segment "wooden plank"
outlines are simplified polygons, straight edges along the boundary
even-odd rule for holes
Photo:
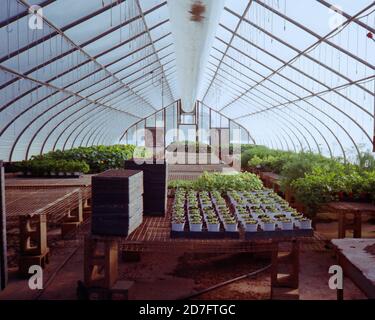
[[[7,249],[6,228],[6,219],[5,196],[5,179],[4,172],[3,163],[0,159],[0,290],[2,290],[6,287],[8,279],[7,260]]]

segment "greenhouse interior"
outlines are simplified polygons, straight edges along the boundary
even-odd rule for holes
[[[375,0],[0,0],[0,300],[171,300],[198,301],[217,300],[375,300]]]

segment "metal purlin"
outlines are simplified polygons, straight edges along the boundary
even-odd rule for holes
[[[86,121],[87,121],[87,119],[85,120],[74,128],[73,131],[73,132],[77,130],[80,126],[81,125]],[[90,128],[90,130],[95,130],[95,131],[101,126],[97,125],[94,127]],[[159,109],[155,111],[156,113],[160,111],[162,109]],[[112,120],[110,119],[112,118],[108,119],[108,121]],[[105,114],[102,116],[106,116]],[[97,115],[93,116],[96,117],[96,116]],[[52,135],[52,130],[51,133]],[[168,75],[170,75],[169,73]],[[92,121],[92,118],[91,119]],[[70,128],[70,125],[69,126]]]
[[[321,119],[317,117],[312,113],[297,105],[299,109],[300,109],[312,116],[326,128],[331,132],[335,139],[338,143],[342,151],[344,159],[346,159],[345,151],[340,141],[334,132]],[[256,59],[251,57],[247,54],[239,49],[235,47],[231,46],[232,48],[251,60],[262,65],[264,67],[271,71],[274,71],[268,65],[264,64]],[[298,95],[292,92],[288,89],[276,82],[271,79],[269,81],[275,85],[289,93],[293,94],[297,97],[299,97]],[[303,89],[306,90],[302,85],[285,76],[281,74],[280,75],[282,78]],[[256,71],[241,63],[232,57],[228,55],[226,56],[243,67],[249,69],[249,70],[258,74]],[[314,105],[308,101],[303,101],[307,104],[321,112],[321,110]],[[336,124],[340,125],[335,119],[331,118]],[[214,47],[214,49],[220,52],[220,50]],[[219,37],[218,40],[223,41]]]
[[[297,149],[295,145],[294,141],[289,134],[283,127],[284,126],[280,126],[280,123],[276,122],[275,124],[278,128],[280,130],[284,132],[291,142],[293,146],[293,148],[297,153]],[[303,146],[302,142],[300,141],[298,136],[296,135],[295,134],[291,127],[287,124],[286,123],[286,128],[294,135],[299,143],[301,148],[299,149],[304,149]],[[254,100],[251,101],[255,101],[257,104],[261,104],[260,103]],[[274,136],[279,137],[278,133]],[[275,128],[271,128],[272,133],[274,129]],[[281,136],[286,140],[283,134]],[[216,112],[220,112],[215,109],[214,110]],[[222,115],[226,117],[228,117],[223,114]],[[287,141],[286,144],[288,145]],[[241,126],[243,127],[242,124]],[[245,105],[244,103],[243,105]],[[282,146],[282,143],[281,144]]]
[[[325,1],[326,0],[316,0],[316,1],[339,14],[348,19],[350,19],[353,17],[350,15],[338,8],[334,5]],[[362,27],[373,33],[375,33],[375,29],[368,25],[357,19],[353,19],[352,21]]]
[[[365,130],[364,132],[366,133]],[[362,130],[363,130],[363,129],[362,128]]]
[[[140,19],[140,16],[137,16],[122,23],[86,41],[79,46],[83,48],[91,44],[112,33],[118,29]],[[58,60],[63,58],[71,53],[78,51],[78,48],[74,47],[74,48],[67,51],[56,56],[51,59],[47,60],[24,73],[24,75],[28,75]],[[144,30],[143,32],[120,43],[98,54],[93,57],[95,60],[102,56],[119,47],[128,43],[147,33]],[[93,61],[91,60],[92,59],[88,59],[83,62],[61,73],[46,81],[48,83],[70,72]],[[40,87],[37,87],[30,90],[19,96],[15,99],[11,101],[6,105],[0,108],[0,111],[4,110],[10,105],[11,105],[20,98],[29,94]],[[148,10],[145,14],[149,14],[161,7],[166,3],[164,3]],[[9,85],[17,80],[17,78],[11,80],[4,84],[0,86],[0,90],[1,89]],[[156,28],[160,26],[169,21],[168,19],[152,27]],[[93,75],[103,70],[99,68],[87,76]],[[82,19],[76,20],[81,22],[85,21],[85,18],[80,18]],[[75,26],[77,24],[73,23],[71,25]],[[81,81],[81,79],[76,81],[77,83]],[[83,80],[86,76],[82,78]],[[109,65],[105,66],[108,67]]]
[[[102,79],[97,82],[103,81],[103,79]],[[69,99],[69,97],[65,99],[65,100],[68,99]],[[81,91],[84,90],[83,88]],[[9,126],[11,123],[10,121]],[[80,81],[82,80],[77,80]],[[72,106],[74,106],[73,104]],[[35,118],[34,120],[36,120]],[[105,78],[104,77],[104,79],[105,79]],[[47,96],[47,98],[48,98],[48,97]],[[30,122],[30,124],[31,124],[31,123]],[[18,141],[18,140],[17,139],[17,141]],[[64,100],[63,100],[63,101],[64,101]]]
[[[317,107],[313,104],[307,101],[301,101],[308,104],[315,109],[324,114],[338,125],[348,136],[353,143],[356,149],[358,154],[360,154],[360,152],[354,140],[350,134],[338,121],[322,110]],[[319,98],[325,102],[330,106],[331,106],[342,113],[347,117],[349,117],[349,119],[352,119],[350,116],[340,109],[328,101],[320,97],[317,98]],[[287,79],[292,83],[293,83],[301,88],[310,92],[312,91],[310,91],[301,85],[295,82],[290,79],[283,76],[283,78]],[[344,149],[340,141],[337,139],[339,143],[345,159],[346,159],[346,157]],[[353,122],[365,133],[367,132],[353,119],[354,120]],[[259,60],[253,59],[254,61],[258,61]]]
[[[274,71],[271,75],[278,74],[276,75],[281,75],[279,71],[288,64],[288,67],[299,73],[300,73],[309,78],[320,85],[328,89],[332,89],[329,86],[300,69],[277,57],[275,57],[268,51],[258,46],[241,35],[239,34],[235,34],[238,38],[259,49],[263,51],[263,52],[267,51],[268,54],[276,59],[284,65]],[[275,40],[292,50],[298,53],[298,54],[302,54],[304,52],[289,44],[283,40],[277,37],[265,30],[257,26],[251,22],[245,19],[244,22],[256,27],[259,30],[265,33]],[[374,95],[374,93],[359,85],[355,82],[347,77],[337,72],[333,72],[337,75],[341,77],[347,81],[351,84],[358,85],[360,89],[364,90],[367,93]],[[364,109],[358,104],[339,92],[334,92],[357,107],[366,113],[368,111]],[[238,97],[221,108],[224,109],[228,107],[240,97]],[[219,25],[229,32],[234,32],[222,24],[221,24]],[[318,61],[305,54],[304,56],[308,58],[310,57],[312,61]],[[264,79],[269,80],[271,79],[269,74],[269,79],[264,78],[259,84],[263,83]],[[319,65],[323,65],[320,62]],[[244,95],[248,94],[246,92]]]
[[[111,75],[112,78],[118,83],[126,89],[128,89],[143,102],[147,105],[149,105],[153,107],[150,103],[131,89],[130,87],[125,84],[111,72],[89,54],[73,41],[63,32],[53,24],[43,15],[43,16],[38,13],[35,13],[40,16],[39,17],[53,29],[57,32],[69,43],[74,47],[82,54],[87,57],[87,58],[93,62],[106,73]],[[16,0],[25,6],[28,7],[30,6],[26,0]]]
[[[106,136],[108,133],[109,129],[106,129],[105,123],[106,124],[111,119],[105,119],[103,125],[98,125],[92,128],[90,128],[90,132],[89,130],[82,139],[80,145],[82,145],[88,134],[90,134],[88,142],[90,140],[93,135],[97,133],[97,135],[98,140],[103,140],[104,136]],[[163,111],[163,109],[160,109],[149,115],[145,118],[140,119],[139,122],[135,123],[136,124],[151,116]],[[176,102],[172,102],[174,103],[168,105],[167,107],[172,105]],[[78,126],[73,130],[78,130],[76,129],[80,127]],[[134,123],[130,125],[131,126],[135,125],[134,124]],[[76,136],[78,137],[80,134],[80,133]],[[100,133],[97,132],[102,132]]]
[[[10,73],[26,80],[37,83],[43,86],[47,87],[51,89],[65,93],[73,97],[81,98],[82,99],[90,102],[94,104],[100,105],[106,108],[117,111],[120,113],[125,114],[129,116],[137,118],[138,116],[135,115],[125,111],[116,109],[112,107],[90,99],[86,97],[80,95],[76,93],[69,90],[63,89],[51,84],[49,84],[43,81],[29,77],[17,72],[2,65],[0,65],[0,69],[8,73]]]
[[[298,113],[296,114],[299,116],[310,124],[318,133],[321,136],[328,148],[331,158],[333,157],[332,151],[328,142],[324,136],[321,132],[314,124],[304,117]],[[240,74],[244,77],[250,80],[255,82],[256,81],[249,76],[234,68],[225,62],[223,60],[222,64],[235,71]],[[273,92],[272,90],[263,84],[262,83],[262,87],[263,87],[269,91]],[[252,70],[252,69],[242,64],[241,64],[243,67],[249,69],[247,70]],[[285,99],[286,99],[278,93],[274,92],[277,95]],[[211,56],[211,57],[217,60],[219,59],[212,55]],[[318,146],[318,150],[321,155],[321,153],[320,146],[319,148]],[[240,118],[239,117],[235,118],[232,119],[236,120]],[[229,55],[227,55],[227,58],[229,58]],[[283,90],[290,91],[286,89],[285,89]],[[290,92],[288,93],[295,94],[291,92]],[[241,82],[245,82],[243,81],[241,80]],[[227,73],[229,72],[224,71]],[[277,83],[276,85],[279,86]],[[280,86],[282,89],[283,87]],[[295,106],[299,107],[298,105]],[[253,72],[255,72],[254,69]],[[238,60],[233,60],[236,61]]]
[[[302,133],[296,125],[292,125],[292,127],[288,125],[285,126],[289,129],[299,142],[302,150],[304,149],[302,143],[299,139],[297,134],[296,134],[292,128],[296,129],[306,142],[307,146],[311,152],[312,150],[309,142],[305,135]],[[237,91],[238,92],[242,92],[239,90],[235,89],[230,85],[226,82],[223,81],[216,78],[216,81],[220,81],[221,83],[226,85],[227,87]],[[278,116],[280,116],[284,119],[285,119],[287,123],[289,123],[293,124],[290,120],[278,114]],[[249,98],[248,99],[261,105],[260,103],[248,97],[245,98]],[[251,93],[259,99],[263,101],[266,101],[262,98],[257,97],[254,93]],[[235,85],[240,88],[244,89],[244,88],[239,86],[237,83],[232,83]],[[311,132],[310,132],[305,128],[306,131],[312,136]],[[301,123],[297,121],[302,127],[304,127]],[[221,75],[220,76],[228,81],[228,80]],[[249,101],[248,101],[246,102],[253,103]]]
[[[226,56],[234,62],[238,64],[242,67],[248,70],[257,74],[257,75],[261,75],[258,72],[252,69],[246,65],[240,62],[233,58],[229,55]],[[272,80],[270,80],[270,82],[283,90],[284,90],[290,94],[295,95],[293,96],[299,97],[298,95]],[[296,104],[296,106],[312,116],[325,127],[329,130],[331,129],[320,119],[316,117]],[[249,78],[249,76],[242,73],[235,68],[223,62],[224,64],[233,69],[242,75],[248,78]],[[331,157],[333,156],[329,143],[328,143],[323,135],[322,135],[327,144]],[[341,143],[333,132],[333,136],[335,137],[339,144]],[[261,85],[265,88],[266,88],[271,91],[272,90],[263,84]],[[222,52],[221,51],[214,47],[214,49],[220,52]],[[263,65],[264,67],[269,68],[267,65]],[[254,59],[254,61],[258,61],[256,60]],[[240,53],[244,54],[243,52]],[[215,58],[214,56],[211,57]]]
[[[70,83],[64,87],[63,86],[64,89],[76,84],[84,80],[85,79],[95,75],[97,72],[102,71],[97,69],[92,72],[75,81],[72,83]],[[137,52],[139,50],[141,50],[147,47],[149,45],[146,45],[142,47],[114,61],[106,65],[106,67],[108,67],[115,63],[117,63],[120,59],[124,59],[128,57],[130,55]],[[31,94],[33,90],[29,90],[29,91],[15,99],[0,109],[0,111],[4,110],[18,99],[24,96],[27,96],[30,92]],[[60,74],[55,76],[51,79],[46,82],[48,83],[54,80],[59,78],[59,77],[64,75],[69,72],[76,69],[76,68],[72,68]],[[85,88],[87,88],[100,82],[103,81],[109,77],[104,77],[91,84],[90,84]],[[106,54],[110,52],[116,48],[118,46],[116,46],[104,51]],[[88,60],[78,65],[77,68],[80,67],[89,62],[91,62]],[[95,58],[101,57],[105,54],[101,53],[95,56]],[[54,95],[55,93],[40,100],[40,102]],[[123,44],[122,45],[129,43],[126,41],[121,43]],[[133,38],[135,39],[140,35],[138,35]],[[164,36],[158,39],[159,40],[165,37]],[[123,93],[124,94],[128,93],[127,92],[127,91]],[[39,103],[37,103],[33,105],[37,105]],[[130,93],[129,98],[131,95]],[[153,26],[156,27],[158,26]]]
[[[40,131],[44,125],[48,124],[46,123],[53,119],[54,116],[53,116],[47,121],[46,122],[38,131]],[[58,127],[56,126],[52,131],[51,129],[51,133]],[[88,112],[92,112],[94,111],[93,109]],[[68,118],[68,117],[64,119],[65,120],[69,119]],[[100,99],[107,97],[105,96],[101,98]],[[83,116],[85,115],[81,115],[81,117]],[[108,94],[110,95],[113,93]],[[61,123],[58,124],[61,125]],[[115,98],[117,98],[116,96]],[[112,99],[114,99],[113,97]],[[58,112],[57,114],[59,114]],[[71,115],[72,117],[72,114]],[[32,141],[31,142],[32,144]]]
[[[366,11],[375,5],[375,3],[371,4],[357,13],[357,14],[335,28],[326,35],[322,37],[316,34],[310,30],[302,26],[302,29],[319,39],[288,61],[284,62],[284,64],[276,70],[276,71],[265,77],[257,84],[255,86],[267,80],[275,74],[279,74],[279,72],[287,66],[291,67],[291,63],[297,60],[301,56],[305,53],[314,48],[321,43],[324,42],[331,45],[336,49],[341,51],[356,60],[367,66],[372,69],[375,68],[370,64],[356,56],[336,45],[327,40],[326,39],[338,31],[341,27],[346,25]],[[295,20],[293,20],[270,7],[270,11],[271,11],[290,22]],[[232,14],[238,18],[240,17],[238,14],[229,9],[230,8],[225,7],[225,10]],[[236,100],[240,99],[242,95],[246,94],[248,92],[245,92],[227,105],[233,104]],[[248,23],[251,25],[255,25],[246,19],[243,19],[243,21]],[[267,6],[263,3],[256,0],[253,0],[263,6]]]
[[[86,97],[81,96],[78,94],[72,94],[71,97],[75,97],[80,98],[79,102],[83,100],[89,101],[87,102],[90,103],[86,106],[93,105],[91,104],[96,105],[101,107],[108,108],[113,111],[116,111],[121,113],[135,118],[139,118],[139,117],[131,113],[111,107],[94,100],[92,100]],[[38,117],[36,117],[26,126],[23,129],[14,142],[10,152],[9,161],[11,161],[15,147],[19,140],[23,134],[31,125],[33,123],[37,120],[38,120]],[[62,91],[69,94],[66,90]],[[35,80],[33,79],[27,79],[33,81]],[[73,103],[72,106],[76,104],[77,103]],[[0,66],[0,69],[4,67]],[[55,114],[53,117],[57,116]],[[53,88],[57,90],[59,89]]]
[[[121,110],[112,107],[90,99],[86,97],[84,97],[76,93],[63,89],[56,87],[50,84],[45,83],[39,80],[33,79],[27,76],[20,74],[15,71],[0,65],[0,69],[4,70],[7,72],[12,73],[27,80],[42,84],[55,90],[60,90],[58,91],[66,93],[70,95],[72,96],[70,97],[76,97],[87,101],[92,104],[100,106],[111,110],[116,111],[119,113],[136,118],[140,118],[134,114]],[[11,161],[15,146],[18,141],[18,139],[11,149],[10,155],[9,157],[9,161]]]
[[[61,113],[75,106],[75,104],[74,103],[52,116],[38,129],[32,138],[28,146],[26,154],[26,160],[28,157],[30,147],[34,140],[36,136],[44,127],[46,125],[55,117]],[[50,110],[60,104],[61,102],[57,103],[59,104],[54,105],[46,110],[42,111],[44,113]],[[112,92],[96,100],[97,101],[98,101],[109,96],[114,93]],[[37,115],[28,125],[28,127],[35,121],[39,118],[38,117]],[[78,92],[80,92],[90,87],[90,85],[82,89]],[[88,112],[92,112],[97,108],[90,108],[92,109]],[[102,90],[99,90],[89,95],[97,94],[96,93]],[[90,104],[89,104],[82,108],[85,108],[90,106]],[[56,127],[51,131],[52,133],[56,128]],[[127,77],[132,75],[132,74],[125,76]],[[106,103],[110,101],[111,100],[103,102]],[[71,117],[75,114],[70,114]],[[126,67],[129,67],[133,64],[130,65]],[[25,131],[21,132],[24,133],[24,132]],[[164,48],[160,49],[161,50]]]
[[[36,46],[50,39],[55,36],[60,35],[56,30],[38,39],[33,42],[29,43],[25,46],[7,54],[0,58],[0,63],[1,63],[22,53],[27,51]],[[86,16],[76,20],[60,29],[63,33],[64,32],[78,25],[83,22],[109,10],[112,8],[112,4],[105,6],[94,12]],[[127,0],[118,0],[119,5]],[[28,5],[17,0],[20,3],[25,6]],[[47,5],[38,5],[43,8]],[[26,11],[28,14],[28,6]]]
[[[318,98],[343,114],[356,124],[366,135],[368,133],[353,119],[345,112],[330,102],[318,96]],[[263,52],[280,61],[281,62],[286,62],[268,51],[260,47],[239,35],[236,35],[246,42],[262,51]],[[302,71],[295,67],[291,65],[290,67],[295,70],[306,76],[310,77]],[[312,94],[314,93],[310,90],[298,84],[299,87]],[[349,133],[348,135],[351,139],[356,147],[359,155],[361,153],[360,152],[354,141],[350,135]],[[291,79],[287,78],[281,74],[279,73],[278,75],[289,81],[291,81]],[[251,57],[243,53],[246,56],[250,59],[257,61],[259,61]],[[233,48],[238,51],[240,51],[239,49],[233,46],[230,46]],[[334,121],[342,127],[335,119]],[[276,70],[272,71],[276,73]],[[315,109],[316,107],[312,105]],[[320,111],[322,110],[318,109],[316,109]],[[226,28],[225,26],[222,27]]]
[[[294,118],[295,117],[289,116],[296,120],[297,124],[298,123],[307,131],[314,141],[317,147],[319,154],[321,154],[321,152],[320,147],[315,138],[309,130],[300,122]],[[274,98],[264,93],[258,89],[256,90],[267,97],[272,100],[276,100]],[[298,114],[297,115],[299,116],[307,122],[311,124],[311,122],[302,116]],[[233,77],[235,77],[234,76],[230,74],[230,73],[223,69],[221,70],[230,76]],[[232,83],[229,79],[221,75],[218,76],[220,76],[224,79]],[[246,85],[249,85],[243,81],[243,80],[235,79]],[[255,81],[249,77],[245,75],[244,76],[253,81]],[[281,97],[283,97],[281,95],[275,92],[275,94]],[[262,99],[263,102],[269,103],[269,102]],[[318,134],[322,134],[318,131],[320,130],[317,130]],[[232,119],[236,120],[239,118],[234,118]],[[311,151],[309,144],[308,144],[310,151]],[[214,65],[211,61],[210,63]],[[212,71],[214,70],[208,69]],[[234,70],[233,67],[232,70]],[[242,89],[244,89],[243,86]],[[266,87],[265,87],[265,88],[269,89]]]
[[[0,23],[0,29],[22,18],[27,16],[29,13],[28,9],[26,10],[21,12],[12,17],[9,17],[1,22]],[[44,7],[52,3],[58,1],[56,0],[45,0],[39,4],[40,7]],[[3,10],[3,7],[2,8]]]
[[[332,91],[333,90],[343,89],[349,86],[351,86],[351,84],[343,84],[333,88],[314,93],[291,101],[288,101],[284,103],[280,103],[276,105],[273,105],[270,107],[261,111],[257,112],[256,113],[265,112],[269,110],[274,109],[285,107],[289,105],[290,104],[295,104],[296,102],[305,101],[308,99],[322,95],[323,95]],[[375,75],[371,76],[370,76],[360,79],[359,79],[355,82],[367,82],[373,80],[371,79],[375,79]],[[246,117],[253,115],[254,113],[247,113],[249,114],[242,115],[234,119],[236,119]],[[367,111],[366,109],[366,113],[370,113]]]
[[[235,35],[239,29],[240,26],[243,20],[250,9],[251,6],[253,2],[253,0],[249,0],[247,5],[242,15],[242,16],[239,17],[239,20],[235,28],[234,32],[231,37],[229,41],[229,43],[230,45],[233,41],[235,37]],[[224,59],[229,49],[229,46],[228,46],[225,51],[225,52],[220,61],[209,85],[206,91],[201,100],[204,101],[216,77],[220,68],[221,64],[221,63]]]
[[[296,138],[299,142],[302,151],[304,148],[302,142],[299,140],[298,135],[294,132],[293,128],[295,128],[299,133],[305,141],[310,151],[312,151],[310,144],[307,138],[306,137],[293,122],[283,116],[284,115],[277,114],[277,112],[273,112],[279,117],[282,117],[286,122],[292,124],[292,126],[288,126],[290,125],[284,123],[284,124],[292,133]],[[265,107],[263,104],[254,99],[247,96],[245,97],[249,100],[243,100],[250,104],[255,105],[251,104],[254,102],[258,105]],[[233,89],[229,84],[225,82],[216,78],[216,81],[220,81],[221,83],[226,85],[228,87]],[[263,98],[258,96],[254,93],[250,93],[258,99],[267,103]],[[311,131],[310,133],[301,123],[297,121],[307,132],[311,135]],[[238,92],[242,92],[240,90],[234,89]],[[238,88],[240,86],[236,84],[235,84]],[[225,79],[224,77],[220,75],[221,77]]]
[[[154,114],[159,112],[159,111],[163,109],[160,109],[154,112],[154,113],[147,116],[146,118]],[[172,73],[169,73],[171,74],[168,74],[169,77]],[[142,119],[144,119],[143,117]],[[140,121],[142,121],[141,119]],[[174,72],[173,71],[173,73],[174,73]],[[159,86],[160,86],[160,85],[159,84]]]
[[[348,51],[340,46],[328,40],[328,38],[342,27],[358,19],[355,19],[368,10],[372,7],[375,6],[374,2],[358,12],[356,15],[350,17],[339,26],[338,26],[333,30],[323,37],[291,18],[269,6],[261,0],[252,0],[254,1],[268,10],[300,28],[301,29],[307,32],[318,39],[319,43],[323,42],[338,50],[356,60],[362,64],[374,70],[374,66],[369,63],[361,58]]]
[[[277,134],[268,135],[269,138],[272,144],[273,138],[274,138],[279,141],[280,145],[281,145],[281,149],[284,149],[283,142],[282,144],[281,138],[283,139],[286,145],[288,150],[290,150],[288,139],[289,139],[291,144],[293,147],[294,152],[298,152],[298,150],[296,146],[295,141],[291,136],[280,123],[276,121],[275,123],[274,121],[275,127],[271,126],[270,131],[274,134],[275,130],[279,130]],[[287,125],[286,124],[286,128],[292,133],[293,133],[291,128]],[[298,137],[297,136],[297,140],[301,147],[302,149],[302,144]],[[285,132],[283,133],[285,134],[280,134],[279,131]]]
[[[366,131],[353,119],[346,113],[342,110],[330,102],[326,100],[321,97],[318,97],[318,98],[337,110],[341,113],[343,114],[351,120],[366,134]],[[310,90],[297,83],[286,77],[281,74],[278,74],[282,77],[292,83],[309,92],[312,94],[314,93]],[[231,46],[234,49],[238,51],[242,54],[243,54],[250,59],[254,60],[258,63],[260,63],[259,61],[253,58],[252,58],[238,49],[238,48]],[[275,59],[283,61],[278,57],[277,57],[271,53],[263,49],[262,50],[262,51],[268,54]],[[274,70],[263,64],[262,65],[270,70]],[[316,108],[315,106],[311,104],[314,108]],[[297,72],[298,71],[300,70],[296,68]]]
[[[59,93],[61,91],[56,91],[50,95],[48,95],[42,99],[28,107],[21,112],[16,116],[4,127],[0,133],[0,136],[8,129],[10,125],[16,121],[16,120],[27,112],[36,107],[42,102]],[[98,71],[95,71],[91,73],[74,82],[69,84],[63,88],[67,88],[72,85],[73,85],[82,81],[86,78],[91,76],[97,72]],[[92,84],[90,84],[78,91],[79,92],[80,92],[88,88],[92,85],[94,85],[102,81],[104,79],[100,79]],[[138,51],[140,49],[137,49],[119,59],[124,59],[128,57],[130,55]],[[63,103],[71,97],[69,96],[53,106],[57,106],[61,103]],[[105,66],[109,67],[112,63],[116,63],[118,61],[117,60]],[[58,78],[58,76],[55,76],[55,77],[49,80],[48,82]],[[100,54],[95,57],[102,56],[102,54],[101,54]],[[112,49],[111,50],[107,50],[107,53],[111,51]],[[157,40],[164,38],[164,36],[160,38]],[[43,112],[45,112],[49,110],[48,108],[47,110]],[[34,116],[38,118],[38,115]]]
[[[327,70],[335,74],[341,78],[356,86],[367,93],[373,96],[375,95],[375,93],[360,85],[360,84],[327,65],[311,56],[295,47],[264,29],[248,20],[245,19],[245,22],[249,24],[253,27],[259,30],[275,40],[280,43],[292,50],[298,53],[300,53],[306,58],[323,67]],[[346,96],[340,95],[344,98],[358,107],[361,108],[361,106],[357,104]],[[302,26],[296,22],[294,22],[298,27],[304,30]],[[317,79],[312,77],[311,79],[317,82]],[[328,88],[328,85],[323,84]],[[319,84],[324,85],[322,84],[318,82]]]
[[[155,54],[155,55],[159,62],[160,68],[162,69],[163,77],[165,79],[169,93],[172,95],[173,99],[171,100],[175,100],[175,99],[171,90],[170,87],[169,82],[167,77],[166,79],[165,71],[157,53],[156,50],[151,34],[146,22],[145,16],[142,10],[142,8],[139,2],[139,0],[135,0],[142,19],[143,23],[148,35],[149,39],[152,44],[153,51]]]

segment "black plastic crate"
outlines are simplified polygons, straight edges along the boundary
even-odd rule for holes
[[[92,218],[92,224],[91,228],[92,234],[100,235],[117,236],[121,236],[125,237],[127,236],[139,227],[142,222],[142,212],[134,215],[133,218],[124,217],[123,215],[99,215]]]
[[[146,162],[140,163],[140,161],[134,160],[126,160],[124,164],[125,169],[134,169],[143,171],[144,195],[143,197],[144,201],[144,215],[155,215],[162,216],[166,213],[167,195],[167,182],[168,166],[166,162],[160,163],[150,163]]]

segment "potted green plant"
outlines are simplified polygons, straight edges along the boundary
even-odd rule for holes
[[[275,231],[276,225],[276,224],[275,220],[268,217],[265,217],[261,219],[261,224],[263,231]]]
[[[258,228],[258,221],[255,219],[253,219],[249,217],[247,218],[246,218],[244,222],[245,222],[245,228],[246,232],[256,232]]]
[[[223,217],[224,222],[224,226],[226,231],[229,232],[237,232],[238,230],[238,226],[237,222],[234,217],[227,215]]]
[[[220,230],[220,224],[218,218],[216,216],[210,215],[212,216],[208,216],[206,220],[207,226],[208,233],[209,232],[219,232]]]
[[[300,213],[296,211],[294,211],[291,213],[291,217],[290,217],[293,221],[300,220],[298,219],[303,218],[303,215]]]
[[[175,216],[172,221],[172,231],[175,231],[180,232],[184,231],[185,223],[185,217],[181,216]]]
[[[66,172],[66,161],[60,160],[58,161],[56,161],[56,169],[58,173],[58,176],[62,177],[65,176]]]
[[[203,225],[201,217],[196,215],[192,215],[194,216],[190,216],[189,220],[190,230],[192,232],[200,232],[202,231],[202,227]]]
[[[279,219],[280,224],[279,222],[278,226],[282,228],[280,229],[285,230],[293,230],[293,221],[289,218],[284,218],[286,217]]]
[[[295,221],[296,226],[300,228],[301,229],[311,229],[312,227],[312,221],[306,217],[299,217],[301,218],[297,218]]]

